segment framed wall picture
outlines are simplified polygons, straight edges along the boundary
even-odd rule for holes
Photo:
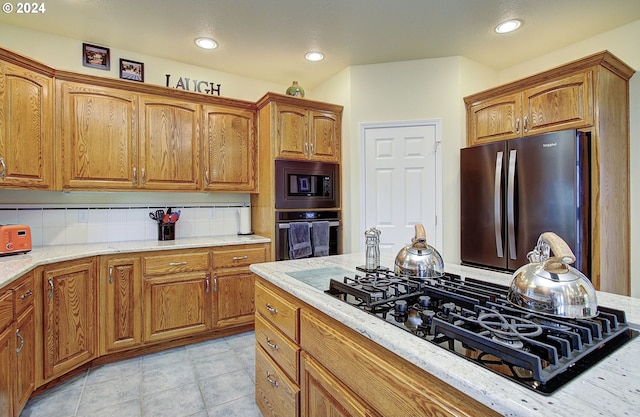
[[[121,58],[119,61],[120,63],[119,75],[121,79],[131,80],[135,81],[144,82],[144,63]]]
[[[82,50],[83,54],[82,58],[84,66],[100,69],[106,70],[110,70],[110,55],[109,48],[93,45],[87,43],[83,43]]]

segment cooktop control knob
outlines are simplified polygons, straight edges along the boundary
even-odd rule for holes
[[[423,296],[419,296],[419,305],[426,308],[430,306],[431,297],[430,299],[430,297],[426,295],[421,295]]]
[[[403,300],[397,300],[396,302],[395,300],[394,307],[395,311],[399,313],[406,313],[407,311],[407,301]]]
[[[451,302],[447,302],[449,303],[444,303],[441,307],[442,311],[445,315],[449,315],[451,313],[455,311],[456,307],[455,303]]]

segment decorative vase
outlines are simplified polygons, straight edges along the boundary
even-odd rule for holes
[[[303,88],[299,86],[297,81],[293,81],[292,85],[286,90],[286,94],[291,96],[304,97],[305,93]]]

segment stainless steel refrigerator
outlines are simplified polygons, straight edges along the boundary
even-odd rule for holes
[[[526,255],[534,248],[540,234],[549,231],[554,232],[566,241],[578,259],[573,266],[590,277],[590,229],[589,136],[574,129],[546,134],[527,137],[461,149],[461,260],[463,264],[501,270],[513,271],[529,262]]]

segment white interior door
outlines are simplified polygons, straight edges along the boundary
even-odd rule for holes
[[[441,189],[440,120],[431,121],[402,122],[367,124],[362,124],[363,152],[364,158],[363,169],[364,195],[361,201],[365,204],[361,211],[364,215],[363,231],[375,225],[381,232],[380,239],[380,251],[387,251],[395,255],[401,248],[410,243],[411,239],[415,234],[415,224],[420,223],[424,226],[428,243],[441,251],[442,237],[441,227],[438,221],[441,215]],[[364,240],[360,247],[364,248]]]

